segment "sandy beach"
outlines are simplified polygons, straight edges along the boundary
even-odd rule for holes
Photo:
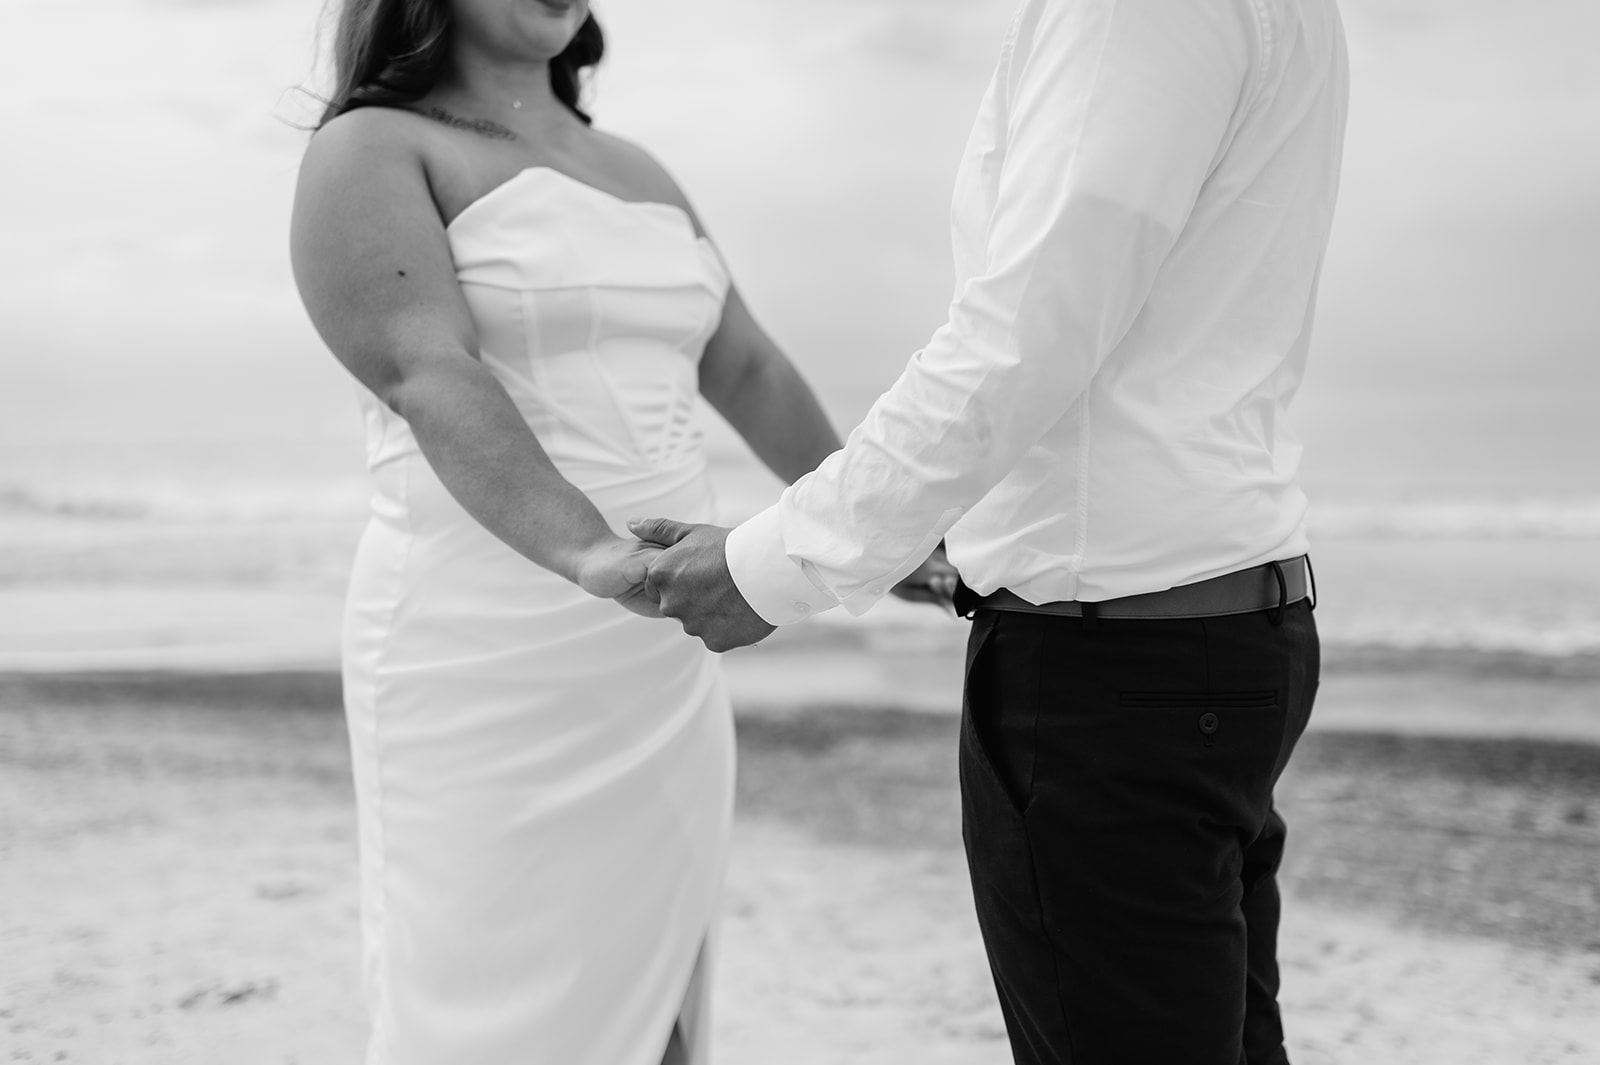
[[[353,818],[336,678],[324,671],[256,674],[13,674],[0,681],[0,893],[7,901],[0,933],[0,1040],[10,1061],[152,1064],[327,1065],[358,1060],[361,1035]],[[1279,793],[1293,830],[1283,954],[1291,1046],[1300,1065],[1588,1063],[1600,1054],[1600,746],[1565,741],[1330,728],[1309,734]],[[740,714],[740,811],[722,929],[716,1043],[720,1062],[1007,1062],[1008,1056],[974,921],[960,848],[951,715],[865,707],[744,704]],[[1498,678],[1501,699],[1545,701],[1555,684],[1591,709],[1600,704],[1600,679]],[[1327,687],[1404,691],[1352,668]],[[1412,686],[1446,688],[1481,682],[1439,671]]]
[[[283,246],[316,62],[318,4],[23,0],[6,8],[15,47],[0,68],[9,141],[0,371],[0,1062],[108,1065],[354,1065],[362,1044],[354,810],[335,670],[342,598],[369,491],[351,386],[301,313]],[[1516,5],[1342,0],[1352,63],[1351,115],[1338,219],[1322,284],[1312,374],[1294,412],[1305,455],[1327,668],[1311,729],[1279,792],[1291,826],[1283,997],[1296,1065],[1590,1065],[1600,1061],[1600,440],[1594,250],[1600,239],[1599,65],[1591,60],[1600,7],[1591,0]],[[739,809],[721,933],[715,1046],[718,1065],[1002,1065],[1010,1059],[974,920],[959,835],[954,736],[963,626],[887,601],[862,620],[831,614],[726,661],[741,731]],[[1012,5],[708,0],[692,5],[610,0],[608,62],[594,88],[599,124],[656,151],[692,194],[745,296],[848,429],[945,318],[950,290],[949,187]],[[726,523],[766,506],[778,486],[712,418],[707,446]]]

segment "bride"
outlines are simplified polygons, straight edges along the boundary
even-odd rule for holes
[[[580,75],[602,57],[603,37],[584,0],[346,0],[336,32],[336,88],[302,164],[292,229],[293,267],[306,308],[327,345],[359,382],[375,501],[354,565],[343,638],[344,687],[359,814],[366,987],[372,1018],[368,1061],[374,1065],[636,1065],[705,1060],[710,941],[727,848],[733,785],[732,717],[716,659],[658,614],[642,585],[655,550],[623,533],[628,517],[659,512],[710,521],[713,507],[692,403],[703,394],[775,473],[791,483],[840,445],[813,393],[748,312],[683,193],[645,151],[593,129],[579,102]]]

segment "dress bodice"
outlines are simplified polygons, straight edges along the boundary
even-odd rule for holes
[[[701,435],[693,416],[701,353],[718,325],[730,280],[714,248],[696,233],[687,214],[675,205],[624,200],[547,167],[530,167],[471,204],[446,227],[458,279],[476,325],[481,358],[502,383],[559,469],[580,488],[601,492],[649,478],[659,483],[695,476],[703,471]],[[373,467],[415,449],[408,428],[379,405],[368,436]]]

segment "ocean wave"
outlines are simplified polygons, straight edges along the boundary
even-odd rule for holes
[[[1319,638],[1326,652],[1401,660],[1408,656],[1434,656],[1465,660],[1481,656],[1496,656],[1551,663],[1584,659],[1600,669],[1600,609],[1580,604],[1567,612],[1539,617],[1451,608],[1425,609],[1387,605],[1376,609],[1342,609],[1329,605],[1317,611]],[[804,640],[809,629],[813,638],[844,645],[863,644],[887,654],[961,655],[968,627],[932,608],[887,599],[866,614],[855,618],[840,611],[825,612],[793,631]]]
[[[363,478],[314,483],[227,485],[158,484],[43,487],[0,486],[0,517],[8,515],[88,521],[151,521],[240,523],[355,518],[365,513],[371,489]]]
[[[120,520],[136,520],[147,516],[147,507],[135,501],[65,496],[55,497],[32,490],[17,488],[0,488],[0,514],[47,516],[70,518]]]
[[[371,490],[364,476],[336,478],[224,483],[211,479],[188,481],[170,480],[63,484],[0,484],[0,515],[17,514],[84,520],[139,520],[237,522],[356,517],[364,513]],[[1569,499],[1453,500],[1313,502],[1309,520],[1312,534],[1318,538],[1567,539],[1600,539],[1600,497]],[[766,497],[746,504],[739,484],[718,485],[724,516],[737,519],[770,503]]]
[[[1562,659],[1600,656],[1600,618],[1582,618],[1543,624],[1520,623],[1487,616],[1467,617],[1439,615],[1419,617],[1414,614],[1404,617],[1368,619],[1343,618],[1318,622],[1323,646],[1337,650],[1379,649],[1400,653],[1422,653],[1437,652],[1470,655],[1512,655],[1536,659]]]
[[[1514,538],[1537,539],[1600,538],[1600,498],[1564,500],[1484,500],[1385,502],[1336,502],[1312,505],[1310,521],[1312,535],[1334,537],[1488,539]]]

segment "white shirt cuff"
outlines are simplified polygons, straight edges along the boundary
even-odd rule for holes
[[[798,564],[787,556],[777,503],[730,531],[725,544],[726,561],[734,583],[751,607],[769,624],[780,626],[792,624],[837,605],[835,598],[812,583]]]

